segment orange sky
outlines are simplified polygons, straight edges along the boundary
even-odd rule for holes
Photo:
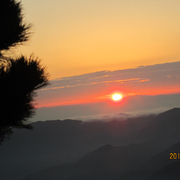
[[[81,114],[83,110],[77,108],[87,105],[87,110],[105,113],[111,109],[113,113],[116,106],[119,113],[119,106],[125,110],[142,109],[147,106],[152,105],[152,107],[162,107],[165,103],[162,99],[160,104],[156,101],[156,95],[180,93],[180,87],[179,83],[180,73],[180,5],[180,0],[75,0],[27,0],[22,2],[24,10],[25,21],[33,24],[31,40],[19,47],[11,51],[15,55],[23,54],[29,56],[33,53],[41,59],[44,66],[46,66],[50,75],[51,84],[42,90],[38,91],[38,95],[35,99],[35,107],[52,107],[59,106],[64,117],[74,117],[73,112]],[[109,97],[115,92],[120,92],[124,95],[122,101],[115,103]],[[179,106],[178,101],[173,95],[173,101],[167,96],[166,101],[169,107]],[[104,108],[97,104],[102,102],[111,105]],[[155,98],[152,102],[146,99],[148,95]],[[72,113],[68,109],[70,105],[73,105]],[[46,115],[52,116],[51,112],[47,111]],[[63,109],[66,105],[67,109]],[[69,116],[70,112],[73,116]]]
[[[68,94],[64,97],[60,96],[60,97],[57,96],[48,98],[44,97],[43,98],[43,99],[38,98],[37,106],[35,106],[39,108],[42,107],[49,107],[58,106],[71,105],[88,103],[97,102],[102,102],[102,101],[113,104],[117,104],[117,103],[121,104],[121,101],[125,98],[130,97],[128,96],[145,95],[151,95],[149,96],[162,95],[175,94],[180,93],[180,86],[176,86],[169,88],[168,87],[170,86],[165,86],[160,88],[156,88],[148,89],[150,88],[142,89],[132,89],[134,90],[127,89],[123,91],[122,88],[115,88],[110,91],[107,91],[103,92],[103,90],[98,93],[94,93],[82,94],[81,91],[75,96],[71,94],[72,95],[68,95]],[[117,102],[114,102],[111,96],[115,93],[119,93],[123,95],[123,99]]]
[[[50,79],[77,75],[104,70],[114,70],[132,68],[142,65],[146,65],[169,62],[179,61],[180,53],[179,49],[180,45],[180,1],[178,0],[116,0],[86,0],[88,1],[80,0],[27,0],[23,2],[25,18],[27,22],[31,22],[33,25],[32,31],[34,32],[30,41],[14,51],[17,54],[21,54],[29,55],[33,53],[43,60],[43,64],[47,66],[50,74]]]

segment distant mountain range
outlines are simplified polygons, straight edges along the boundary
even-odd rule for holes
[[[159,179],[167,180],[172,179],[172,180],[180,178],[180,162],[178,159],[170,160],[169,152],[178,152],[180,148],[180,143],[179,143],[154,156],[152,151],[147,147],[143,145],[130,145],[126,147],[114,147],[109,144],[89,153],[83,157],[75,163],[70,164],[66,164],[50,168],[25,178],[22,180],[44,180],[42,179],[51,180],[51,179],[56,180],[60,179],[63,180],[102,180],[131,180],[129,179],[138,180],[161,180]],[[144,163],[148,165],[144,165]]]
[[[34,131],[22,130],[14,130],[14,134],[9,141],[5,141],[0,147],[0,175],[1,179],[12,180],[74,180],[120,180],[149,180],[161,178],[165,180],[169,177],[175,178],[180,177],[177,170],[180,166],[179,159],[170,159],[170,153],[180,153],[180,108],[175,108],[160,114],[137,117],[122,120],[117,118],[107,122],[103,121],[84,122],[76,120],[53,121],[39,122],[33,123]]]

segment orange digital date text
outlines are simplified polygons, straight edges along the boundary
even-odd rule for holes
[[[173,160],[174,159],[180,159],[180,153],[170,153],[170,157],[169,158]]]

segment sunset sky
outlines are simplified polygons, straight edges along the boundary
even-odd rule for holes
[[[89,0],[23,0],[22,2],[26,21],[33,24],[33,34],[31,39],[25,46],[18,49],[19,53],[30,55],[32,52],[37,56],[42,59],[44,64],[48,67],[52,79],[67,76],[79,75],[86,73],[104,70],[116,70],[136,67],[142,65],[149,65],[167,62],[179,61],[180,53],[179,49],[180,45],[180,0]]]
[[[23,0],[22,2],[26,21],[33,24],[33,33],[30,41],[16,49],[13,53],[22,54],[29,56],[33,53],[40,58],[50,74],[51,85],[40,91],[37,98],[37,107],[48,107],[86,103],[93,103],[107,100],[113,92],[121,92],[124,97],[122,103],[127,97],[138,96],[151,96],[175,94],[180,93],[180,87],[178,83],[180,76],[180,50],[180,1],[178,0],[85,0]]]

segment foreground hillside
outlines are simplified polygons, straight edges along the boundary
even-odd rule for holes
[[[152,149],[150,149],[145,145],[138,145],[134,144],[126,147],[114,147],[109,144],[89,153],[83,157],[78,161],[76,163],[60,165],[37,173],[33,175],[30,175],[22,180],[39,180],[44,179],[49,180],[53,179],[54,180],[90,180],[124,180],[153,180],[157,180],[161,179],[166,180],[172,179],[172,180],[180,178],[180,174],[179,170],[180,166],[180,162],[178,159],[174,160],[169,160],[169,152],[175,151],[177,152],[180,148],[180,143],[170,147],[164,151],[154,155]],[[152,166],[152,163],[155,159],[156,167]]]
[[[60,179],[64,180],[87,179],[104,179],[113,180],[122,179],[126,180],[134,178],[140,180],[157,176],[163,172],[164,168],[171,166],[171,163],[175,163],[179,160],[169,160],[169,153],[178,151],[180,139],[180,108],[175,108],[160,114],[144,116],[122,120],[117,118],[107,122],[105,121],[84,122],[76,120],[53,121],[39,122],[33,123],[34,131],[22,130],[15,130],[13,136],[9,141],[5,141],[0,147],[0,165],[1,169],[0,174],[1,179],[12,180],[36,180],[47,179],[52,180]]]

